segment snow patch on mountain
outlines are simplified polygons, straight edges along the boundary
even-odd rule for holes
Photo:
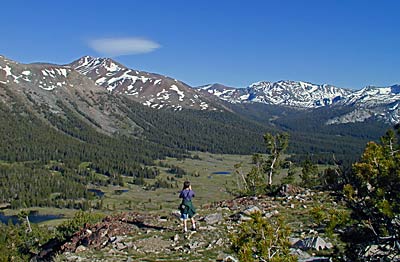
[[[177,110],[181,110],[185,107],[190,107],[196,109],[213,109],[214,107],[209,104],[208,99],[205,99],[203,95],[199,96],[196,91],[187,85],[175,79],[156,74],[130,69],[108,58],[97,58],[85,56],[70,64],[70,66],[82,74],[89,77],[98,85],[102,86],[111,93],[116,94],[123,94],[129,96],[130,98],[147,106],[158,109],[168,107]],[[162,101],[162,104],[158,103]]]
[[[184,92],[179,89],[176,85],[171,85],[171,88],[170,89],[174,91],[176,91],[177,95],[178,93],[179,99],[178,97],[179,101],[183,101],[183,99],[185,96]]]

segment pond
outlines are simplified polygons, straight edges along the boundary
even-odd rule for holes
[[[120,194],[128,192],[130,191],[126,189],[121,189],[119,190],[114,190],[114,194],[118,195],[122,195]]]
[[[33,223],[38,223],[42,222],[56,219],[60,219],[64,217],[63,215],[52,215],[50,214],[46,215],[42,215],[37,212],[38,211],[31,211],[29,215],[28,216],[30,222]],[[18,218],[19,217],[15,215],[11,216],[7,216],[3,214],[5,213],[0,212],[0,222],[6,224],[10,221],[14,224],[15,224],[19,223]]]
[[[232,173],[229,171],[216,171],[218,172],[214,172],[211,174],[224,175],[228,175]]]
[[[102,190],[96,189],[88,189],[88,192],[92,192],[93,193],[97,196],[99,197],[103,197],[105,194]]]

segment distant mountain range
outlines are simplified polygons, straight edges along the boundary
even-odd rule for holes
[[[0,82],[7,84],[26,86],[35,86],[45,91],[56,91],[63,87],[72,87],[77,85],[73,83],[77,73],[88,78],[83,79],[85,92],[91,89],[100,90],[99,87],[112,94],[123,95],[142,104],[156,109],[169,108],[176,110],[188,109],[203,110],[230,110],[223,101],[233,104],[258,103],[289,107],[300,110],[324,107],[336,108],[345,106],[352,109],[345,114],[337,115],[326,121],[326,124],[361,122],[371,118],[392,124],[400,122],[400,85],[395,85],[388,87],[374,87],[370,86],[356,91],[325,84],[319,85],[301,81],[284,81],[272,82],[262,81],[251,84],[246,88],[239,88],[229,87],[219,84],[213,84],[193,88],[181,81],[162,75],[130,69],[111,59],[85,56],[67,65],[35,64],[23,65],[0,56]]]
[[[24,64],[0,56],[0,110],[5,118],[10,110],[18,115],[39,117],[43,123],[75,138],[90,135],[76,134],[84,126],[89,126],[101,134],[112,135],[124,135],[150,142],[150,147],[157,144],[167,148],[198,150],[225,153],[250,153],[262,150],[262,133],[282,131],[291,133],[293,152],[305,154],[320,152],[331,158],[332,153],[357,155],[368,140],[376,140],[389,126],[400,122],[399,104],[400,100],[400,85],[388,87],[368,87],[356,91],[340,88],[330,85],[320,85],[299,81],[257,82],[245,88],[237,88],[216,84],[198,87],[192,87],[181,81],[162,75],[131,69],[111,59],[85,56],[67,65],[59,65],[42,63]],[[60,125],[65,120],[68,129]]]
[[[207,94],[211,94],[222,100],[233,104],[244,103],[261,103],[282,106],[286,106],[298,109],[307,109],[328,106],[348,106],[354,108],[351,111],[328,120],[326,124],[361,122],[367,119],[374,118],[391,124],[400,122],[400,112],[398,108],[400,100],[399,85],[388,87],[367,87],[361,90],[355,91],[325,84],[319,85],[301,81],[286,81],[270,82],[262,81],[251,84],[246,88],[239,88],[229,87],[219,84],[214,84],[193,88],[182,82],[162,75],[129,69],[111,59],[85,56],[69,65],[77,71],[89,77],[98,85],[102,86],[111,92],[131,96],[135,100],[150,107],[159,109],[169,107],[178,110],[185,108],[205,110],[217,110],[225,107]],[[199,90],[208,92],[198,92]]]
[[[199,87],[201,90],[205,90],[231,103],[251,103],[251,102],[294,107],[295,108],[313,108],[330,105],[335,103],[347,96],[352,91],[339,88],[329,85],[319,85],[298,81],[289,81],[269,82],[263,81],[254,83],[243,89],[231,88],[225,88],[221,85],[211,85]]]
[[[388,87],[374,87],[370,86],[360,90],[355,91],[336,87],[331,85],[320,85],[299,81],[290,81],[264,82],[251,83],[247,88],[239,88],[227,87],[220,84],[214,84],[197,87],[198,89],[203,90],[218,97],[223,100],[233,104],[246,103],[260,103],[290,107],[296,109],[311,109],[323,107],[329,107],[333,109],[345,106],[353,110],[342,115],[338,115],[326,122],[328,124],[359,122],[372,118],[381,120],[392,124],[400,122],[400,113],[399,109],[400,97],[400,85],[395,85]]]

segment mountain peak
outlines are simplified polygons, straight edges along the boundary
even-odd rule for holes
[[[212,110],[217,107],[211,106],[210,100],[215,99],[200,94],[189,86],[182,82],[175,79],[157,74],[130,69],[110,58],[97,58],[89,56],[85,56],[69,64],[70,66],[80,73],[92,79],[96,84],[105,88],[111,93],[125,95],[129,98],[150,107],[159,109],[164,108],[172,108],[175,110],[181,110],[184,108],[188,108],[206,110]]]
[[[110,58],[103,58],[88,56],[84,56],[79,59],[75,61],[70,64],[74,69],[81,73],[85,74],[85,70],[90,70],[102,68],[109,72],[113,72],[118,71],[125,68],[124,66]]]

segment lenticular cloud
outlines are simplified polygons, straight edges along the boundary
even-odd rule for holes
[[[97,52],[107,56],[111,56],[113,57],[117,56],[147,53],[151,52],[161,47],[158,43],[147,39],[134,37],[130,37],[126,38],[108,38],[96,39],[89,41],[89,46]]]

